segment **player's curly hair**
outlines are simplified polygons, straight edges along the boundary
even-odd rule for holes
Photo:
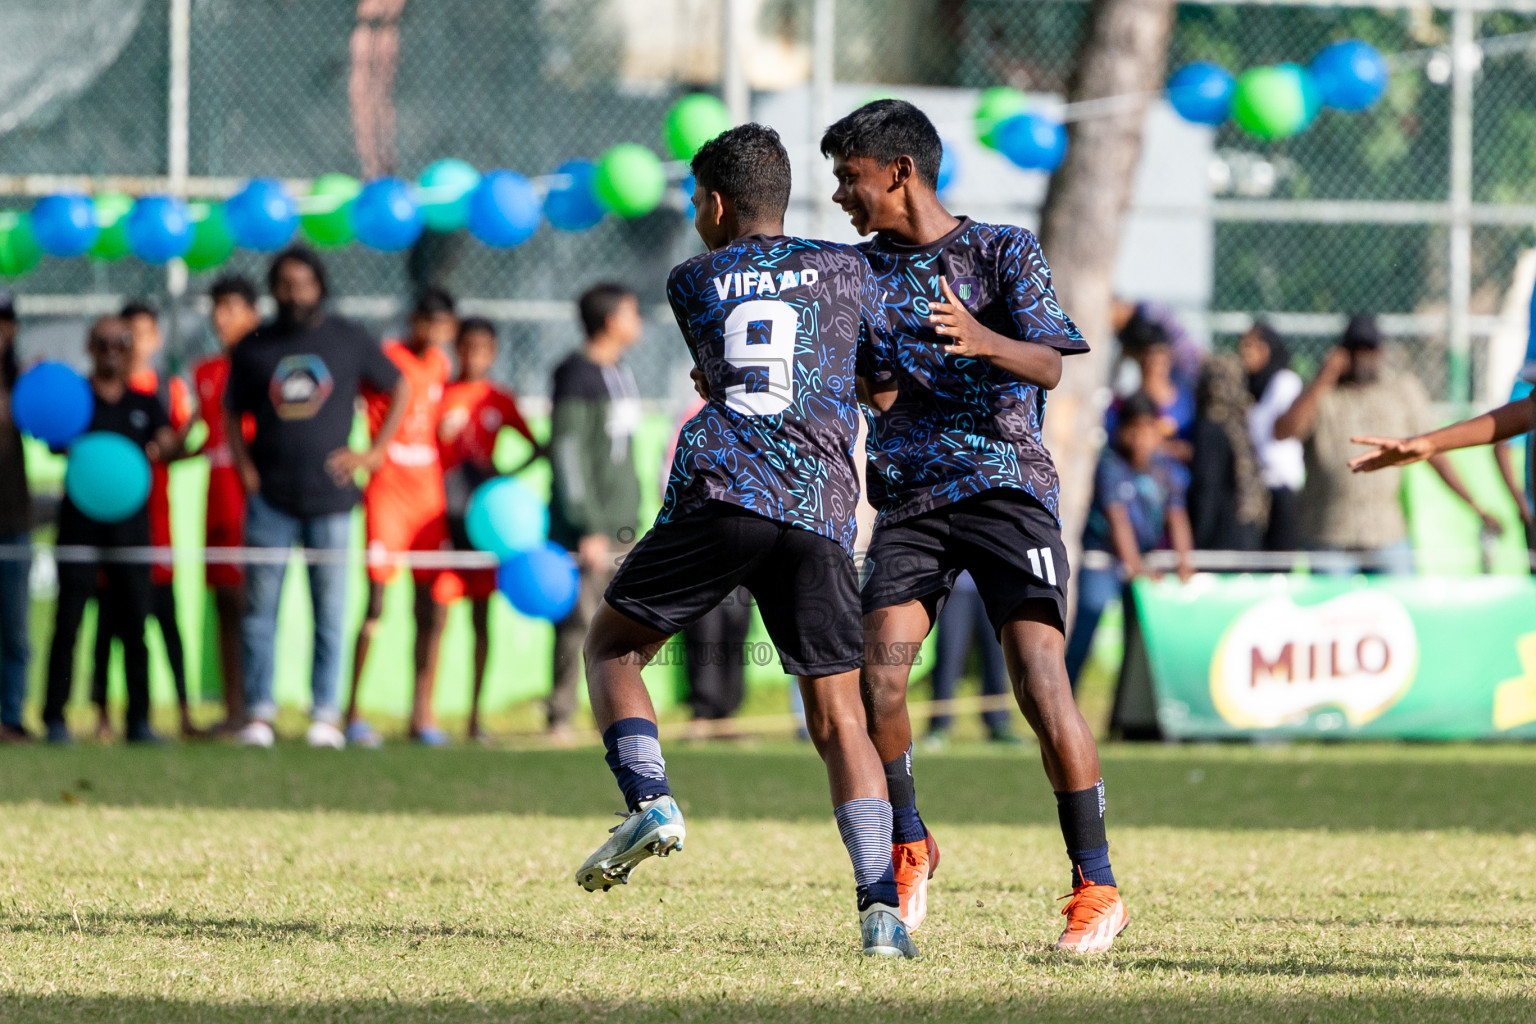
[[[787,153],[776,130],[756,123],[748,123],[727,130],[703,145],[692,158],[691,167],[696,182],[708,192],[717,192],[734,206],[742,221],[766,221],[781,220],[788,205],[791,188],[791,164]]]
[[[821,155],[835,159],[867,157],[886,167],[903,155],[910,157],[920,180],[930,188],[936,189],[943,149],[939,134],[929,118],[916,106],[906,101],[894,99],[879,99],[866,104],[832,124],[823,134],[820,144]]]

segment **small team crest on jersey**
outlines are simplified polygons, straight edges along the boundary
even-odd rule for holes
[[[976,276],[966,276],[954,279],[951,287],[954,293],[967,308],[973,308],[979,295],[979,282]]]

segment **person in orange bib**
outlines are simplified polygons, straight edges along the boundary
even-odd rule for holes
[[[203,736],[191,719],[186,680],[184,648],[176,614],[173,567],[168,558],[172,543],[168,486],[168,463],[157,459],[151,463],[151,488],[147,503],[151,545],[162,550],[167,559],[151,566],[152,599],[151,612],[159,627],[178,702],[182,737]],[[143,301],[130,301],[121,310],[120,317],[129,324],[133,339],[127,384],[132,391],[158,399],[180,441],[183,445],[193,420],[194,405],[186,382],[177,376],[159,374],[153,363],[164,344],[155,309]],[[105,590],[98,590],[98,623],[94,648],[93,699],[99,709],[98,738],[111,739],[112,732],[107,713],[107,682],[113,632],[100,624],[113,621],[107,611],[113,596]]]
[[[192,375],[200,417],[207,429],[201,452],[209,460],[205,544],[208,549],[243,547],[246,493],[225,435],[224,396],[230,368],[229,351],[259,324],[256,287],[249,279],[236,273],[219,277],[208,290],[212,305],[212,325],[222,350],[196,363]],[[244,572],[241,564],[212,560],[206,563],[206,584],[211,589],[218,623],[219,653],[226,718],[213,731],[220,735],[236,733],[244,723],[244,691],[240,657],[240,621],[244,611]],[[247,413],[243,422],[245,440],[249,442],[255,433],[252,419]]]
[[[449,547],[443,475],[437,438],[439,412],[452,365],[444,349],[454,338],[458,326],[451,295],[434,287],[421,294],[410,316],[407,340],[386,342],[382,349],[410,384],[410,399],[397,433],[387,446],[384,461],[368,482],[364,495],[370,588],[367,611],[356,641],[352,692],[347,714],[346,739],[350,745],[377,746],[381,740],[360,714],[358,701],[361,681],[374,631],[383,609],[384,589],[398,569],[398,556],[408,552],[436,552]],[[441,570],[414,569],[416,634],[410,736],[416,742],[431,746],[446,745],[447,737],[434,723],[432,700],[441,634],[446,618],[446,604],[436,590]],[[370,432],[376,434],[388,408],[390,395],[364,389]]]
[[[437,433],[447,501],[449,531],[455,550],[473,550],[464,523],[470,496],[479,485],[498,474],[492,457],[502,429],[514,429],[534,447],[534,459],[543,453],[520,411],[514,393],[488,378],[498,352],[495,326],[488,320],[474,316],[460,322],[455,346],[459,366],[458,377],[445,388]],[[489,605],[497,584],[494,569],[450,570],[441,575],[435,591],[447,604],[462,597],[470,598],[474,633],[474,672],[468,738],[477,742],[482,736],[479,712],[489,650]]]

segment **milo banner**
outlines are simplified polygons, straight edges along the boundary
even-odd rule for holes
[[[1126,652],[1115,708],[1115,727],[1126,737],[1205,738],[1257,737],[1470,739],[1536,736],[1536,582],[1524,576],[1436,577],[1330,577],[1295,575],[1200,575],[1189,583],[1136,581],[1128,591]]]

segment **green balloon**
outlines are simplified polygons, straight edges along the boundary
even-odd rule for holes
[[[312,183],[309,196],[300,201],[300,225],[302,233],[317,247],[334,248],[346,245],[354,239],[354,231],[351,219],[351,206],[363,186],[355,177],[341,173],[331,173],[320,176]]]
[[[1270,141],[1286,138],[1300,131],[1308,123],[1307,96],[1302,79],[1295,69],[1280,67],[1260,67],[1247,70],[1237,79],[1233,105],[1233,116],[1243,130],[1257,138]]]
[[[598,199],[605,208],[625,218],[636,218],[651,212],[660,202],[666,190],[666,175],[660,159],[649,148],[633,143],[625,143],[613,147],[604,152],[599,159],[594,183]]]
[[[42,252],[36,241],[31,228],[29,215],[19,213],[13,221],[7,218],[8,223],[0,222],[0,272],[7,277],[18,277],[26,273],[36,266],[42,256]]]
[[[989,148],[997,150],[996,129],[1005,119],[1024,112],[1028,107],[1028,100],[1024,93],[1012,88],[999,86],[986,89],[980,95],[974,118],[978,141]]]
[[[190,247],[183,257],[189,270],[198,272],[218,266],[230,257],[235,247],[235,240],[227,224],[222,204],[195,202],[190,205],[190,213],[193,224],[193,237]]]
[[[96,222],[100,229],[96,241],[88,251],[90,257],[103,261],[114,261],[128,254],[129,246],[126,231],[126,218],[134,203],[133,197],[120,193],[101,193],[94,198]]]
[[[728,108],[718,97],[703,93],[694,93],[679,99],[667,112],[664,128],[664,139],[668,151],[675,160],[688,160],[706,143],[731,127],[732,123]]]

